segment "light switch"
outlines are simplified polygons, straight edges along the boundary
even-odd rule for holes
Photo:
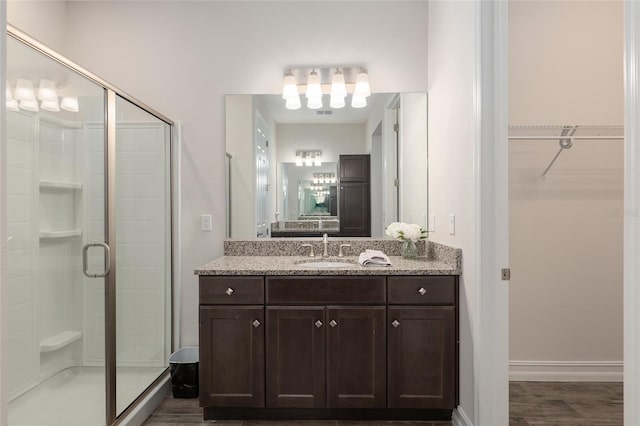
[[[435,232],[435,215],[429,215],[429,219],[428,230],[430,232]]]
[[[201,215],[201,230],[204,231],[211,231],[212,229],[212,215],[208,214],[205,214]]]
[[[449,214],[448,217],[448,222],[449,234],[454,235],[455,235],[455,214]]]

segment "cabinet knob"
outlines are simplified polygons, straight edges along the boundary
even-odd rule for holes
[[[257,328],[257,327],[261,326],[259,325],[261,324],[259,320],[254,320],[252,323],[253,326]]]
[[[332,328],[337,326],[338,324],[335,320],[331,320],[329,324]]]
[[[418,293],[422,296],[426,294],[427,292],[425,288],[423,287],[421,287],[418,291]]]
[[[396,320],[395,320],[392,322],[392,326],[396,328],[400,325],[400,322]]]
[[[315,326],[318,328],[322,327],[323,323],[319,320],[318,320],[315,322]]]
[[[228,296],[231,296],[234,292],[234,288],[233,290],[230,286],[225,292]]]

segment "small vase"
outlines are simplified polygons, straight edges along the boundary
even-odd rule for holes
[[[409,259],[413,259],[417,258],[418,252],[418,250],[415,242],[411,240],[405,240],[403,242],[401,254],[403,258]]]

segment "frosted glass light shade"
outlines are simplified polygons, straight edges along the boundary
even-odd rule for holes
[[[58,97],[54,82],[50,80],[45,79],[41,79],[39,88],[38,93],[38,99],[44,101],[49,101],[54,102],[52,101],[58,102]]]
[[[16,99],[20,101],[35,101],[35,95],[33,87],[33,83],[29,80],[23,79],[18,79],[17,82],[15,92],[14,94]]]
[[[321,82],[320,77],[314,69],[309,75],[307,85],[306,92],[306,96],[308,99],[317,98],[321,98],[322,96]]]
[[[301,108],[301,103],[299,95],[296,94],[294,97],[287,98],[285,103],[285,107],[290,110],[296,110]]]
[[[351,106],[354,108],[362,108],[366,106],[367,104],[366,99],[367,98],[363,96],[359,96],[355,94],[352,97],[352,101]]]
[[[44,110],[54,112],[59,112],[60,110],[59,102],[58,102],[57,98],[54,100],[42,100],[41,103],[40,107]]]
[[[341,70],[337,70],[334,74],[332,79],[331,92],[331,96],[342,97],[346,96],[347,94],[346,86],[345,82],[344,75]]]
[[[26,111],[37,112],[39,111],[38,104],[37,100],[33,99],[31,100],[20,100],[19,104],[19,108]]]
[[[63,97],[60,104],[60,108],[61,108],[66,111],[73,112],[78,112],[79,110],[78,98],[76,97]]]
[[[296,157],[295,161],[295,165],[299,167],[301,167],[303,164],[302,159],[300,157]]]
[[[322,108],[323,105],[322,100],[322,96],[315,98],[308,98],[307,105],[308,109],[317,109]]]
[[[362,70],[356,77],[356,83],[354,91],[354,95],[362,97],[368,97],[371,93],[369,83],[368,74]]]
[[[287,99],[300,96],[299,95],[295,78],[291,72],[289,72],[284,76],[283,83],[283,99]]]
[[[343,96],[335,96],[332,94],[330,98],[330,107],[333,108],[337,109],[342,108],[345,106],[345,100]]]

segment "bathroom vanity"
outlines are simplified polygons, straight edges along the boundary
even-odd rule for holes
[[[276,241],[226,241],[225,256],[195,270],[199,277],[200,369],[200,402],[206,419],[450,419],[458,400],[458,282],[461,266],[460,251],[428,242],[420,248],[425,255],[414,261],[399,258],[399,243],[391,240],[351,239],[330,241],[329,253],[337,253],[339,244],[349,244],[353,254],[368,248],[377,248],[391,254],[392,267],[360,267],[355,257],[313,259],[294,255],[303,243],[318,245],[318,239]],[[258,251],[271,256],[256,256]]]

